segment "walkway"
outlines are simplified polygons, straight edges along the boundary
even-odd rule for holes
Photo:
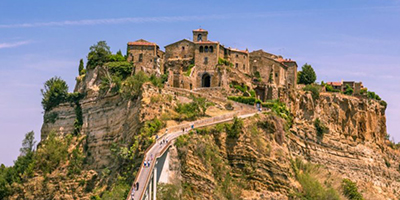
[[[139,183],[139,189],[134,191],[134,200],[141,200],[144,198],[146,190],[152,176],[152,173],[156,164],[157,158],[162,156],[168,149],[175,139],[180,136],[188,133],[189,131],[182,132],[182,129],[191,130],[192,124],[196,128],[200,128],[230,121],[236,116],[240,118],[245,118],[253,116],[257,113],[253,106],[235,103],[239,109],[239,111],[234,112],[227,114],[205,119],[199,120],[193,122],[189,122],[178,126],[168,127],[169,133],[163,135],[154,143],[147,149],[144,155],[144,159],[129,193],[127,200],[131,200],[132,189],[135,188],[135,183]],[[199,95],[203,95],[198,93],[183,89],[173,88],[172,91],[177,91]],[[211,97],[212,99],[222,101],[220,100],[226,101],[226,99]],[[143,167],[145,162],[147,166],[148,161],[150,164],[150,166]],[[154,197],[157,195],[153,192]],[[151,197],[148,199],[156,199]],[[152,186],[156,188],[156,185]],[[150,187],[151,189],[151,182]]]

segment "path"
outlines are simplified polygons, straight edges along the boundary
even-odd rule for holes
[[[139,183],[139,189],[134,191],[134,199],[138,200],[143,198],[146,191],[147,186],[149,182],[156,163],[157,158],[163,155],[176,138],[182,135],[189,133],[189,131],[182,132],[182,129],[190,130],[192,125],[196,128],[199,128],[225,122],[230,121],[236,116],[240,118],[245,118],[253,116],[257,113],[253,106],[246,105],[235,103],[237,108],[239,108],[240,111],[233,112],[228,114],[218,116],[186,123],[178,126],[168,127],[169,133],[163,135],[154,143],[147,149],[144,155],[144,159],[141,165],[135,180],[128,195],[127,200],[131,200],[132,189],[134,188],[135,183]],[[193,92],[188,90],[180,89],[176,90],[174,87],[173,91],[187,92],[198,95],[202,95],[202,94]],[[226,99],[211,97],[215,100],[220,100],[226,101]],[[144,166],[145,162],[150,164],[150,166]]]

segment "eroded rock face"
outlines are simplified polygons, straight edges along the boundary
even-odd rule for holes
[[[349,178],[357,183],[363,194],[366,199],[396,199],[400,188],[400,174],[398,170],[398,163],[400,163],[400,153],[390,148],[385,144],[386,128],[385,108],[376,101],[338,94],[326,93],[321,93],[320,98],[314,102],[310,94],[299,93],[295,101],[290,102],[292,112],[295,116],[294,121],[294,125],[289,136],[288,146],[293,156],[299,156],[313,163],[320,164],[326,167],[332,172],[339,174],[343,178]],[[322,138],[317,136],[314,123],[317,118],[321,120],[322,124],[329,129],[324,133]],[[389,168],[387,162],[392,163]]]

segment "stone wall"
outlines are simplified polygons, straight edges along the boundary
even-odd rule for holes
[[[249,74],[250,73],[249,58],[249,54],[245,52],[241,51],[231,50],[231,53],[229,57],[230,62],[233,63],[233,66],[240,71],[244,73]]]
[[[193,59],[195,50],[194,47],[194,43],[188,40],[184,39],[185,40],[182,40],[172,44],[165,47],[166,52],[165,54],[165,58],[166,60],[173,59]]]

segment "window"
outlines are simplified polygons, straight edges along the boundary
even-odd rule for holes
[[[238,56],[240,55],[236,54],[236,58],[240,57]]]
[[[200,46],[199,51],[201,54],[203,51],[203,46]]]
[[[208,57],[204,57],[204,64],[208,64]]]
[[[211,46],[209,47],[211,54],[213,51],[213,47]]]
[[[143,54],[139,54],[139,61],[137,62],[142,62],[143,58]]]
[[[197,41],[202,41],[202,35],[200,34],[198,34],[197,39]]]
[[[208,52],[209,49],[207,45],[206,47],[205,45],[204,52]]]
[[[235,68],[238,68],[238,63],[236,63],[235,66]]]
[[[245,64],[243,64],[243,70],[245,70]]]
[[[186,50],[185,49],[184,45],[183,47],[182,45],[182,51]]]

